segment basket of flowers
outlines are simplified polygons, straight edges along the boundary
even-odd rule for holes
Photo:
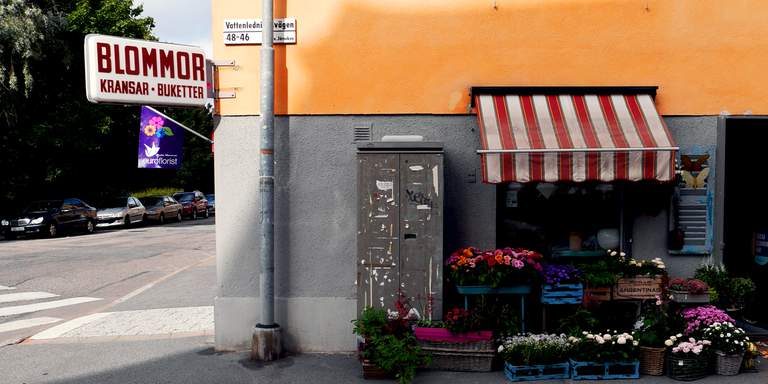
[[[710,325],[717,323],[735,323],[735,320],[723,311],[713,306],[709,305],[707,306],[703,306],[684,309],[682,313],[686,326],[684,333],[687,336],[691,335],[695,337],[699,337],[703,335],[704,329]]]
[[[639,378],[639,363],[637,359],[639,343],[632,334],[608,330],[602,334],[598,333],[583,332],[579,337],[573,337],[570,341],[572,345],[570,352],[571,379],[576,380],[593,380]]]
[[[682,334],[678,334],[669,337],[665,342],[666,346],[671,347],[667,358],[668,376],[673,379],[683,381],[689,381],[701,379],[707,375],[708,367],[710,341],[706,340],[698,340],[692,337],[685,339]]]
[[[659,296],[655,302],[647,302],[643,303],[640,317],[634,326],[637,333],[637,339],[639,343],[640,373],[647,375],[659,376],[663,375],[664,369],[666,348],[665,343],[670,332],[670,322],[668,312],[669,308],[665,301]]]
[[[745,351],[749,343],[749,339],[744,330],[729,322],[715,322],[704,329],[703,335],[705,339],[711,341],[715,356],[715,366],[717,374],[730,376],[738,374],[740,370]]]
[[[568,355],[571,344],[564,334],[559,335],[543,334],[527,334],[509,337],[504,339],[498,350],[504,361],[504,373],[508,380],[515,382],[522,381],[566,379],[570,377]]]
[[[709,303],[710,299],[709,287],[706,283],[700,280],[696,279],[673,278],[669,280],[668,289],[672,299],[676,302],[680,303],[703,304]]]
[[[480,372],[492,370],[495,348],[492,331],[477,331],[478,321],[471,311],[459,308],[453,308],[447,312],[444,322],[420,322],[414,330],[415,337],[420,348],[431,355],[431,364],[427,365],[427,368],[438,370],[459,371],[471,371]]]
[[[542,274],[543,280],[541,300],[542,304],[549,304],[553,305],[560,304],[581,304],[584,293],[583,286],[580,281],[581,271],[572,265],[564,265],[548,264],[543,267]]]
[[[467,247],[454,252],[446,262],[449,279],[456,284],[460,294],[523,293],[530,293],[530,283],[538,276],[538,272],[542,269],[540,262],[542,255],[533,251],[522,249],[505,248],[492,251],[483,251],[473,247]]]

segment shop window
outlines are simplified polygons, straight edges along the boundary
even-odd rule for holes
[[[601,256],[609,248],[617,249],[620,244],[621,198],[620,191],[621,185],[601,183],[511,183],[499,186],[497,244],[501,247],[521,247],[531,249],[553,257],[566,256]]]
[[[714,148],[695,148],[679,152],[678,164],[680,177],[678,179],[673,197],[670,221],[669,248],[671,254],[708,254],[712,251],[714,218],[713,213],[714,191],[714,169],[713,165]]]

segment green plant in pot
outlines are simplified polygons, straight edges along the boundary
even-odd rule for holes
[[[637,340],[639,342],[640,370],[642,374],[658,376],[663,375],[667,335],[671,332],[670,328],[669,309],[666,301],[660,297],[654,302],[645,302],[638,320],[635,325]]]
[[[369,307],[364,310],[359,318],[353,321],[354,327],[353,332],[364,339],[364,344],[361,351],[362,357],[387,373],[395,376],[401,384],[409,383],[415,377],[416,369],[429,363],[429,356],[422,352],[409,326],[408,321],[400,316],[389,318],[387,312],[383,309],[376,309]]]
[[[754,282],[751,279],[747,278],[736,277],[731,279],[729,283],[729,293],[731,304],[735,308],[739,309],[743,308],[746,300],[756,289]]]

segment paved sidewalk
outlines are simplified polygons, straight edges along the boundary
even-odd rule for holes
[[[362,379],[360,365],[352,355],[305,354],[289,356],[279,361],[267,364],[250,362],[246,353],[215,353],[209,337],[191,337],[176,339],[62,344],[58,343],[24,344],[0,348],[0,382],[4,384],[161,384],[176,384],[301,383],[324,384],[361,383],[389,383],[394,381],[366,381]],[[414,383],[456,384],[467,383],[506,383],[502,372],[482,373],[420,372]],[[764,363],[762,372],[738,375],[734,377],[712,376],[696,382],[703,384],[768,384],[768,363]],[[664,377],[644,377],[639,380],[611,380],[612,384],[630,383],[639,384],[680,383]],[[570,382],[569,380],[540,382],[544,384]],[[2,363],[10,361],[14,363],[6,365]]]

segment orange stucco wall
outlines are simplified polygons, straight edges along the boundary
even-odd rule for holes
[[[297,17],[298,44],[277,47],[276,112],[280,114],[331,114],[468,113],[469,87],[481,85],[659,85],[657,101],[661,113],[668,115],[702,115],[722,112],[768,114],[768,1],[754,0],[400,0],[275,0],[276,17]],[[259,46],[223,46],[223,19],[260,17],[260,2],[251,0],[212,0],[214,55],[216,59],[236,59],[237,68],[220,70],[220,87],[237,89],[237,99],[220,101],[222,115],[258,115],[259,96],[258,83]]]

